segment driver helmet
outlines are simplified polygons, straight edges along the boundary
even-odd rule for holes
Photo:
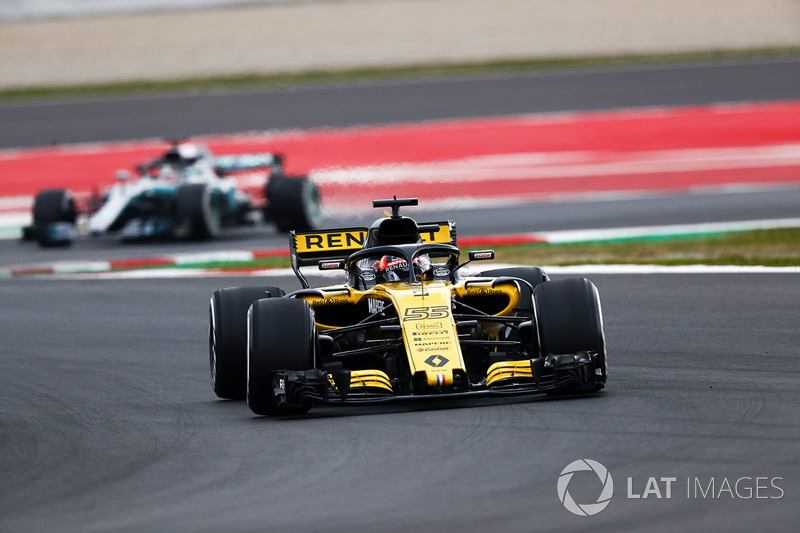
[[[171,149],[165,154],[164,159],[168,162],[178,164],[182,166],[190,166],[202,159],[202,150],[196,144],[190,143],[181,143]]]
[[[408,280],[409,274],[409,268],[407,260],[401,257],[386,255],[373,264],[373,268],[379,281],[403,281]],[[431,269],[431,261],[427,254],[423,254],[413,259],[413,265],[415,276],[424,277],[425,273]]]

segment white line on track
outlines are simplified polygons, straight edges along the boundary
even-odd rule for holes
[[[786,219],[774,219],[733,222],[707,223],[673,225],[599,229],[587,230],[566,230],[550,232],[532,233],[531,236],[539,236],[549,243],[574,243],[601,240],[605,241],[620,239],[660,237],[746,231],[800,227],[800,218],[788,218]]]
[[[782,145],[626,152],[579,151],[494,154],[423,163],[401,163],[315,170],[312,175],[320,184],[350,186],[357,184],[396,182],[454,183],[541,179],[671,173],[679,172],[800,166],[800,144]]]
[[[16,211],[31,210],[34,200],[33,196],[26,195],[22,196],[0,197],[0,211]]]

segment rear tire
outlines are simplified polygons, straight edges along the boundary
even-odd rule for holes
[[[27,239],[35,239],[42,247],[71,244],[71,239],[65,239],[53,240],[51,236],[51,225],[59,223],[68,223],[74,225],[76,221],[77,215],[74,199],[69,191],[60,189],[52,189],[39,192],[35,197],[32,216],[33,221],[31,227],[24,232],[23,237]]]
[[[257,415],[302,414],[308,411],[310,404],[293,408],[280,408],[280,399],[275,394],[275,380],[277,371],[290,370],[309,370],[315,367],[315,358],[317,342],[316,328],[312,308],[303,300],[286,298],[277,300],[261,300],[254,302],[248,313],[248,364],[247,401],[251,410]]]
[[[269,180],[266,193],[268,204],[264,217],[272,220],[280,232],[287,232],[294,230],[313,230],[320,213],[320,195],[317,185],[307,176],[293,176],[273,175]]]
[[[596,287],[586,278],[569,278],[564,280],[551,281],[539,285],[534,292],[534,300],[539,338],[540,356],[545,357],[549,355],[566,354],[588,351],[597,353],[596,365],[601,371],[601,375],[597,375],[597,390],[603,388],[607,378],[606,350],[601,305]]]
[[[222,209],[219,201],[215,197],[207,185],[199,183],[190,183],[179,186],[176,192],[176,227],[180,229],[176,232],[176,236],[194,239],[209,239],[217,236],[220,232],[222,220]]]
[[[209,353],[212,388],[218,397],[228,399],[244,399],[246,395],[247,379],[247,312],[252,303],[262,298],[281,298],[285,292],[277,287],[236,287],[216,290],[211,297],[209,308]]]

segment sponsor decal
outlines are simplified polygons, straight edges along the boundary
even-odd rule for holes
[[[481,296],[500,295],[505,293],[499,289],[488,288],[481,288],[477,289],[468,289],[465,293],[469,296]]]
[[[350,300],[347,298],[343,298],[327,297],[325,298],[312,300],[310,303],[313,307],[314,306],[341,305],[350,303]]]
[[[324,261],[319,263],[319,268],[322,270],[333,270],[342,268],[344,262],[340,261],[328,261],[326,262]]]
[[[478,260],[481,259],[491,259],[495,256],[493,252],[477,252],[473,254],[474,259]]]
[[[373,281],[377,278],[373,272],[364,272],[360,274],[361,278],[365,281]]]
[[[420,323],[415,325],[416,330],[441,330],[441,333],[446,333],[443,329],[443,322],[436,322],[429,324]]]
[[[402,268],[407,270],[408,266],[408,262],[402,258],[397,258],[390,260],[385,256],[378,261],[373,264],[373,268],[381,272],[391,272]]]
[[[298,253],[329,251],[336,250],[359,249],[361,248],[366,235],[365,231],[357,230],[359,231],[341,231],[325,232],[313,234],[305,234],[297,235],[296,240],[296,245]]]
[[[434,368],[439,368],[445,366],[450,360],[441,355],[436,354],[428,357],[424,362],[428,365]]]
[[[435,277],[442,277],[449,276],[450,272],[451,271],[447,268],[443,267],[439,267],[433,270],[433,272]]]
[[[371,313],[377,313],[383,311],[385,307],[385,303],[383,300],[373,299],[367,299],[368,311]]]
[[[425,320],[432,319],[432,320],[446,318],[450,316],[449,307],[450,306],[443,305],[439,306],[417,307],[410,307],[406,309],[403,319],[404,322],[409,321]]]

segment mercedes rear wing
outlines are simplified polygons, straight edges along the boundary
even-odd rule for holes
[[[311,287],[299,268],[304,266],[319,265],[323,261],[342,261],[346,259],[352,254],[362,249],[369,230],[363,227],[310,231],[290,231],[290,247],[292,268],[304,288]],[[457,245],[457,239],[455,223],[451,221],[441,221],[418,224],[420,236],[423,243],[439,243]]]

